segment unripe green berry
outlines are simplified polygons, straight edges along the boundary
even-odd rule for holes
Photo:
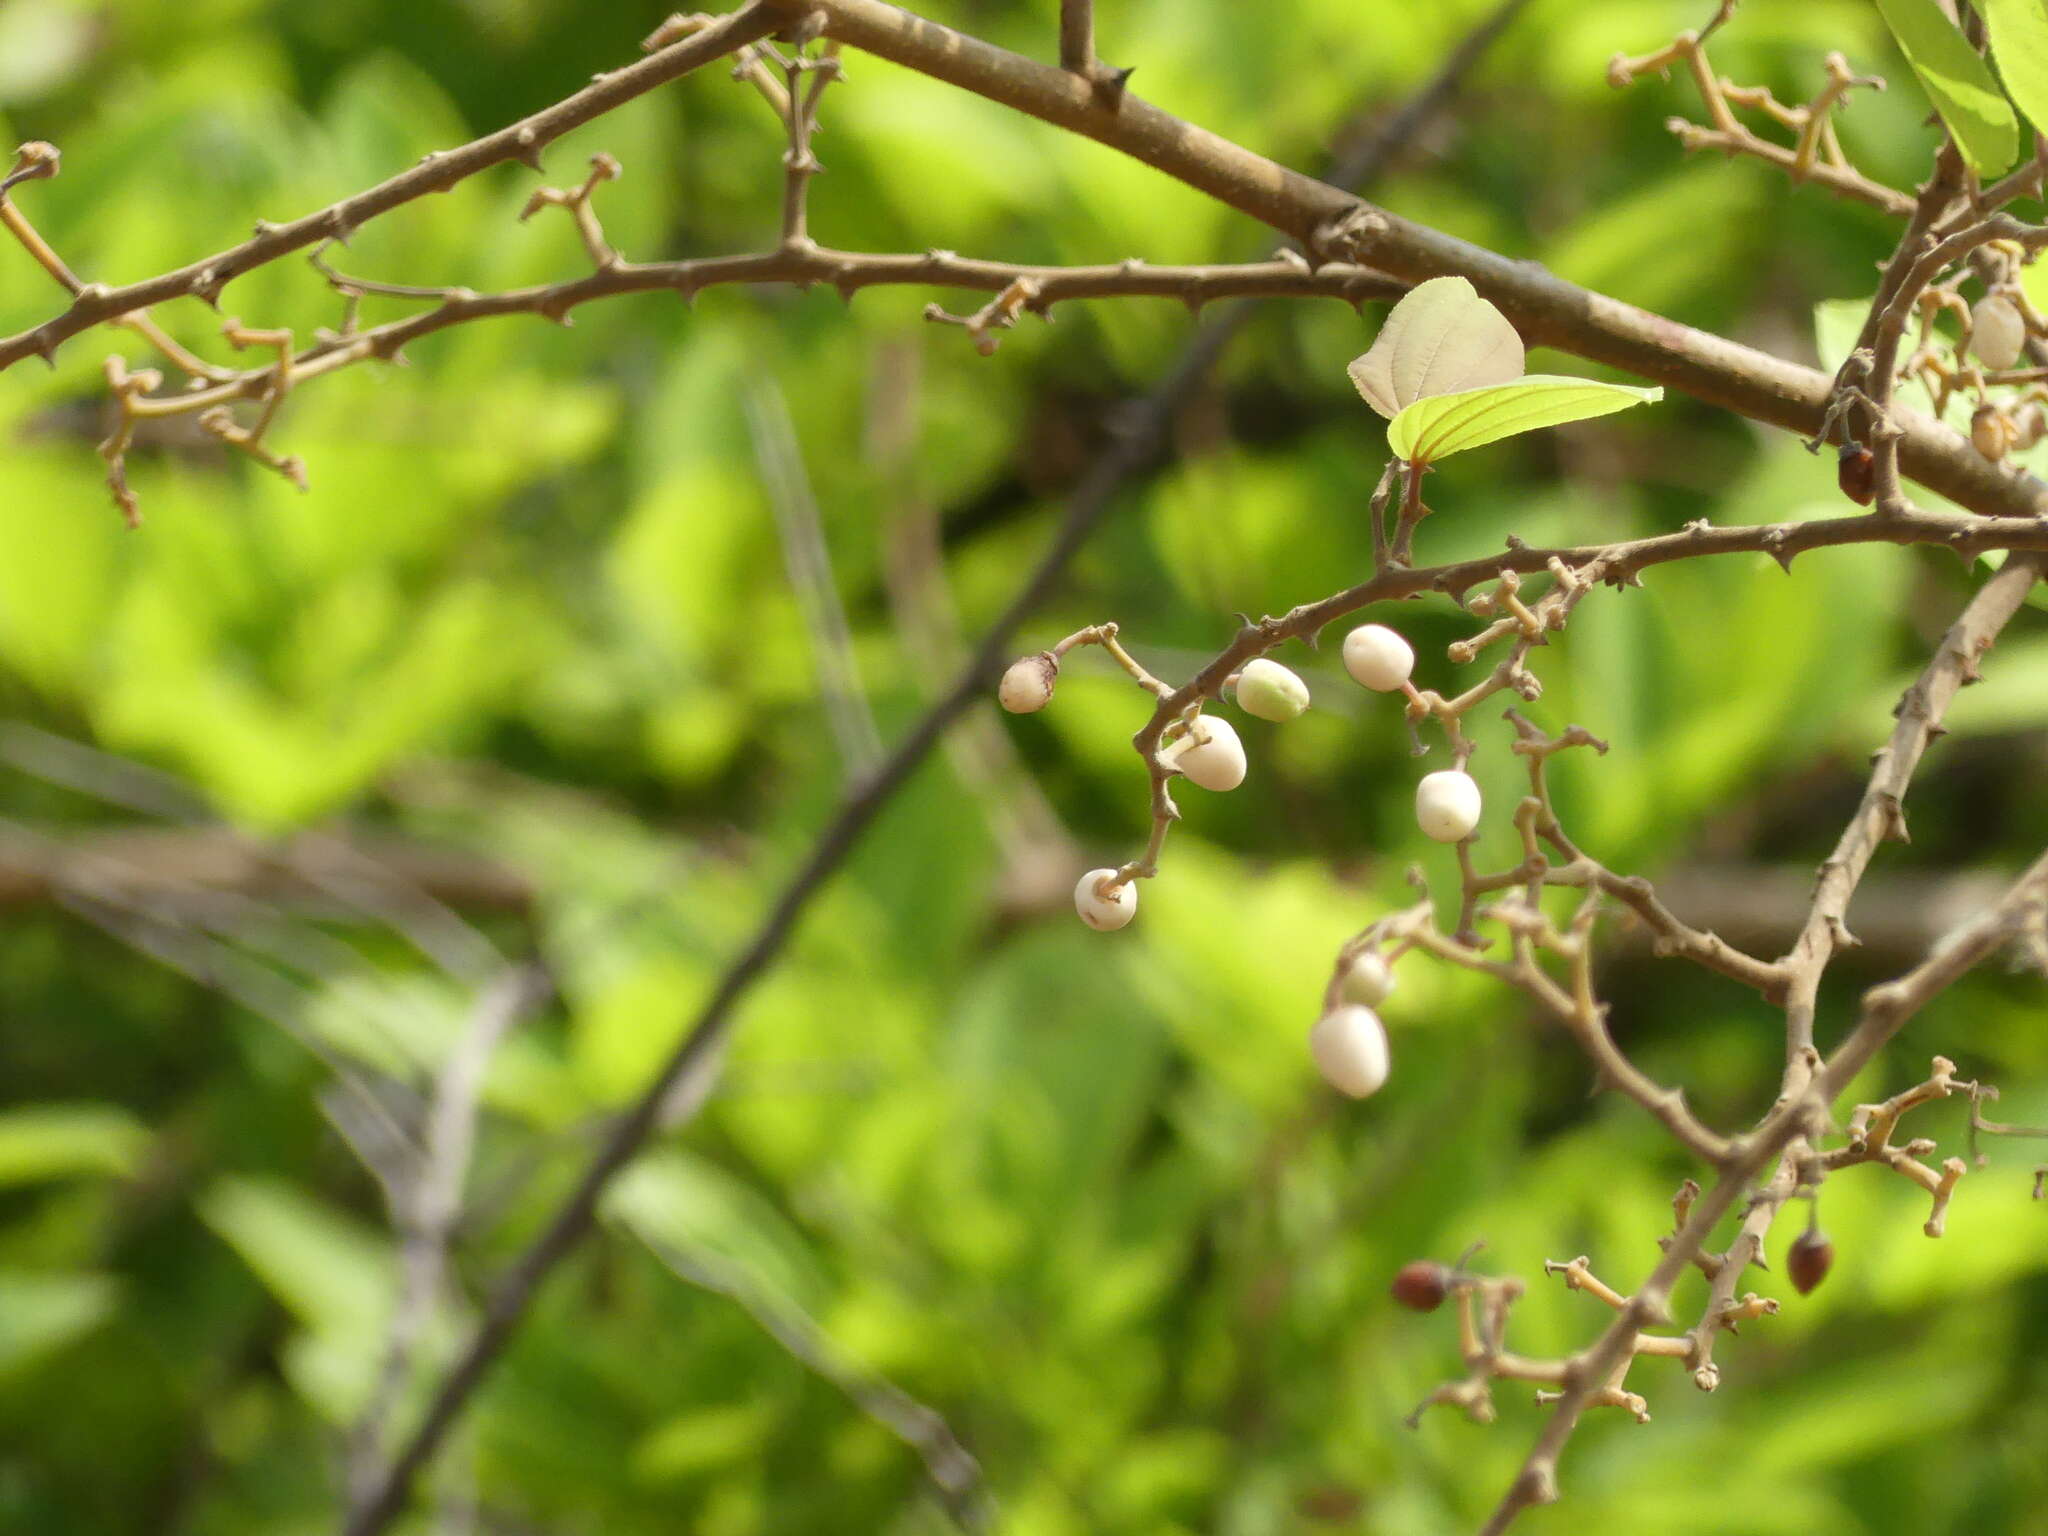
[[[2018,307],[2008,298],[1994,294],[1979,300],[1972,312],[1971,351],[1990,369],[2001,370],[2013,367],[2023,356],[2027,332],[2024,319]]]
[[[1105,932],[1121,929],[1133,919],[1137,910],[1138,892],[1134,881],[1116,883],[1117,871],[1111,867],[1087,871],[1077,884],[1074,897],[1077,914],[1091,927]]]
[[[1408,681],[1413,669],[1415,657],[1412,647],[1398,633],[1384,625],[1368,624],[1351,630],[1343,642],[1343,657],[1346,668],[1355,680],[1368,689],[1384,692],[1397,690]]]
[[[1235,728],[1224,718],[1204,714],[1196,717],[1185,736],[1169,750],[1169,762],[1194,784],[1212,791],[1228,791],[1243,783],[1247,770],[1246,755]]]
[[[1375,951],[1365,950],[1356,955],[1347,967],[1339,984],[1339,994],[1343,1001],[1376,1008],[1394,991],[1396,983],[1390,967],[1384,958]]]
[[[1248,713],[1268,721],[1283,722],[1296,718],[1310,707],[1310,697],[1307,685],[1296,673],[1281,664],[1262,657],[1248,662],[1239,674],[1236,689],[1237,703]]]
[[[1425,835],[1439,842],[1454,843],[1461,841],[1472,832],[1480,820],[1482,805],[1480,789],[1475,780],[1462,770],[1440,770],[1427,775],[1417,784],[1416,813],[1419,826]]]
[[[1309,1033],[1310,1052],[1320,1072],[1333,1087],[1350,1097],[1363,1099],[1380,1090],[1391,1071],[1387,1035],[1376,1013],[1368,1007],[1353,1004],[1337,1007],[1321,1017]]]
[[[1058,673],[1058,661],[1049,651],[1017,659],[1006,671],[999,684],[999,702],[1005,710],[1015,713],[1037,712],[1051,700]]]

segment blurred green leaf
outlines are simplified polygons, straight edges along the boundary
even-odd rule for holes
[[[149,1140],[148,1132],[132,1115],[112,1105],[43,1103],[0,1112],[0,1187],[85,1174],[125,1176],[133,1172]]]
[[[50,1274],[0,1270],[0,1374],[16,1371],[39,1359],[62,1349],[105,1323],[113,1314],[119,1301],[119,1283],[109,1276],[94,1274]]]

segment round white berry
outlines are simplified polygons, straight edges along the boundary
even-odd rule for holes
[[[1241,741],[1233,726],[1222,717],[1198,715],[1173,752],[1170,762],[1195,785],[1213,791],[1228,791],[1243,783],[1247,770],[1247,760]]]
[[[1090,927],[1104,931],[1120,930],[1134,918],[1137,909],[1138,893],[1134,880],[1116,884],[1117,871],[1111,867],[1088,871],[1077,884],[1074,897],[1077,913]]]
[[[1049,651],[1019,658],[1006,670],[999,685],[999,702],[1005,710],[1015,713],[1037,712],[1051,700],[1058,673],[1058,662]]]
[[[1972,312],[1971,350],[1989,368],[1999,370],[2011,368],[2021,359],[2027,334],[2024,319],[2018,307],[2009,299],[2001,295],[1992,295],[1979,300]]]
[[[1440,770],[1424,776],[1418,784],[1416,794],[1416,815],[1421,830],[1429,837],[1439,842],[1454,843],[1466,838],[1479,822],[1482,806],[1480,789],[1472,776],[1460,770]]]
[[[1296,718],[1310,707],[1310,697],[1307,685],[1296,673],[1281,664],[1262,657],[1248,662],[1239,674],[1236,689],[1237,703],[1248,713],[1269,721],[1282,722]]]
[[[1352,1098],[1367,1098],[1384,1086],[1391,1070],[1387,1035],[1376,1013],[1369,1007],[1353,1004],[1332,1009],[1316,1022],[1309,1035],[1310,1052],[1321,1074],[1334,1087]]]
[[[1415,660],[1413,648],[1395,631],[1383,625],[1367,624],[1351,630],[1343,642],[1343,657],[1346,668],[1357,682],[1371,690],[1384,692],[1398,689],[1410,678]]]
[[[1344,1002],[1377,1008],[1395,989],[1395,979],[1386,960],[1375,951],[1365,950],[1357,954],[1346,969],[1339,985],[1339,994]]]

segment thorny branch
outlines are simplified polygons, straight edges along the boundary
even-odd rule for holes
[[[1094,81],[1005,52],[875,0],[755,0],[723,18],[678,17],[653,34],[649,58],[606,74],[558,104],[462,147],[428,155],[421,164],[355,196],[282,225],[263,223],[247,242],[169,273],[118,288],[83,283],[65,313],[0,343],[0,369],[34,353],[48,357],[68,338],[181,296],[216,302],[226,282],[293,251],[346,237],[368,220],[511,159],[538,167],[541,151],[560,135],[716,58],[741,54],[741,67],[800,134],[827,74],[816,73],[804,103],[771,77],[760,45],[775,31],[868,51],[1115,147],[1296,239],[1304,251],[1281,271],[1235,274],[1246,286],[1185,270],[1164,280],[1119,266],[1074,275],[1070,292],[1050,293],[1040,272],[985,264],[971,272],[933,257],[808,254],[787,240],[775,252],[597,272],[579,282],[503,295],[470,295],[460,288],[421,290],[443,301],[431,312],[366,335],[335,339],[298,362],[300,379],[371,355],[389,361],[406,342],[456,321],[520,312],[559,318],[589,299],[656,287],[690,294],[714,282],[835,283],[845,291],[889,280],[975,287],[998,294],[1025,283],[996,313],[1007,320],[1060,298],[1149,291],[1202,300],[1232,294],[1330,292],[1353,301],[1435,275],[1462,273],[1507,314],[1524,336],[1673,386],[1715,404],[1813,436],[1822,428],[1831,388],[1820,374],[1577,288],[1527,262],[1512,261],[1420,226],[1173,118],[1122,89],[1104,93]],[[1982,514],[2018,515],[2040,510],[2045,494],[2036,482],[1987,465],[1950,431],[1924,416],[1895,410],[1903,472]],[[243,374],[207,404],[261,396],[266,385]],[[790,186],[808,176],[808,153],[792,137]],[[1321,270],[1334,261],[1353,261],[1362,270],[1325,281]],[[47,176],[56,166],[53,153],[26,171]]]

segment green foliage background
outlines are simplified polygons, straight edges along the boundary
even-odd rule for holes
[[[1456,1364],[1453,1323],[1393,1308],[1385,1284],[1400,1262],[1488,1241],[1484,1263],[1526,1275],[1580,1251],[1623,1287],[1648,1270],[1684,1165],[1634,1106],[1589,1096],[1584,1060],[1511,995],[1410,961],[1390,1009],[1395,1079],[1365,1106],[1335,1102],[1302,1048],[1335,945],[1451,862],[1412,829],[1412,764],[1392,705],[1349,688],[1325,654],[1297,654],[1318,709],[1287,728],[1245,724],[1253,777],[1227,799],[1197,792],[1133,929],[1092,935],[1064,907],[1077,859],[1113,863],[1144,837],[1138,697],[1084,652],[1046,715],[1002,725],[1028,771],[987,787],[937,761],[906,792],[755,998],[706,1114],[638,1167],[484,1393],[450,1485],[545,1532],[926,1532],[944,1528],[908,1453],[734,1305],[665,1269],[660,1244],[714,1256],[946,1417],[980,1456],[1008,1533],[1465,1531],[1505,1486],[1539,1421],[1520,1390],[1493,1427],[1399,1417]],[[998,609],[1119,403],[1159,375],[1192,323],[1171,303],[1075,306],[1009,335],[993,360],[918,318],[925,293],[719,292],[460,328],[414,347],[410,369],[344,372],[291,399],[278,438],[310,465],[309,494],[203,447],[165,445],[131,462],[148,526],[119,528],[93,450],[106,332],[0,379],[0,710],[182,776],[224,820],[262,836],[341,826],[478,851],[534,882],[530,914],[478,918],[508,950],[545,956],[560,995],[496,1060],[460,1273],[481,1285],[559,1197],[598,1118],[643,1081],[826,815],[843,778],[740,404],[764,380],[788,399],[883,734],[900,729],[952,663],[908,646],[883,597],[885,540],[919,506],[942,516],[952,594],[970,634]],[[288,1536],[333,1528],[340,1435],[364,1399],[394,1280],[381,1198],[318,1110],[328,1071],[281,1029],[59,909],[26,904],[0,929],[0,1530],[44,1536]],[[1975,1534],[2048,1530],[2048,1212],[2027,1202],[2027,1151],[2002,1145],[1930,1243],[1919,1191],[1862,1169],[1827,1186],[1836,1275],[1783,1314],[1723,1343],[1719,1394],[1646,1361],[1654,1424],[1589,1421],[1534,1532]],[[58,141],[65,172],[20,200],[86,278],[121,282],[188,261],[550,101],[627,57],[661,13],[545,0],[31,1],[0,9],[0,114],[15,137]],[[1596,595],[1539,663],[1543,723],[1582,722],[1615,751],[1558,766],[1566,825],[1612,864],[1653,874],[1703,858],[1793,867],[1826,852],[1895,695],[1969,585],[1953,559],[1884,549],[1655,570],[1642,591]],[[1604,63],[1702,22],[1698,4],[1537,0],[1379,196],[1404,212],[1696,324],[1809,358],[1813,305],[1867,293],[1887,224],[1750,164],[1683,160],[1661,123],[1693,107],[1682,80],[1611,92]],[[1176,435],[1176,456],[1123,499],[1031,641],[1112,616],[1156,669],[1182,674],[1235,624],[1356,580],[1384,443],[1342,374],[1371,328],[1340,304],[1269,308]],[[1260,230],[1104,150],[859,56],[826,104],[811,227],[829,243],[1053,261],[1247,259],[1271,246]],[[1661,406],[1460,457],[1434,478],[1425,559],[1539,542],[1840,512],[1829,465],[1777,436],[1670,397]],[[1382,114],[1431,72],[1480,7],[1114,0],[1100,45],[1154,102],[1304,166],[1361,101]],[[637,102],[549,152],[551,183],[603,148],[626,166],[600,209],[630,257],[753,249],[773,238],[780,143],[759,100],[715,71]],[[1912,848],[1886,850],[1877,872],[2013,869],[2047,839],[2048,632],[2024,614],[1914,791]],[[1781,1047],[1772,1015],[1733,987],[1620,946],[1606,979],[1625,1046],[1728,1126],[1768,1105]],[[1754,0],[1714,45],[1719,69],[1803,100],[1831,47],[1894,78],[1841,122],[1858,164],[1909,185],[1929,151],[1926,108],[1871,8],[1844,0]],[[332,1049],[403,1077],[432,1069],[472,999],[387,933],[334,920],[296,1022]],[[513,221],[534,180],[515,168],[410,207],[358,236],[348,269],[395,280],[508,287],[582,269],[567,220]],[[2004,1086],[2011,1119],[2048,1121],[2048,1044],[2037,981],[1991,974],[1938,1003],[1859,1088],[1881,1097],[1942,1052]],[[309,335],[338,305],[292,260],[230,286],[225,311]],[[67,835],[132,817],[10,769],[0,786],[8,818]],[[1566,1350],[1605,1324],[1596,1303],[1535,1280],[1514,1321],[1521,1348]],[[1074,839],[1043,880],[989,829],[1034,781]],[[1056,6],[945,0],[933,15],[1044,57]],[[56,291],[13,246],[0,251],[0,331],[48,316]],[[1418,640],[1430,686],[1466,622],[1440,601],[1385,614]],[[1826,1033],[1882,963],[1849,958],[1827,994]],[[1490,722],[1475,770],[1505,805],[1515,768]],[[881,408],[915,423],[902,463],[872,449]],[[191,303],[162,318],[218,356],[217,320]],[[1963,1111],[1945,1105],[1917,1127],[1955,1151]]]

